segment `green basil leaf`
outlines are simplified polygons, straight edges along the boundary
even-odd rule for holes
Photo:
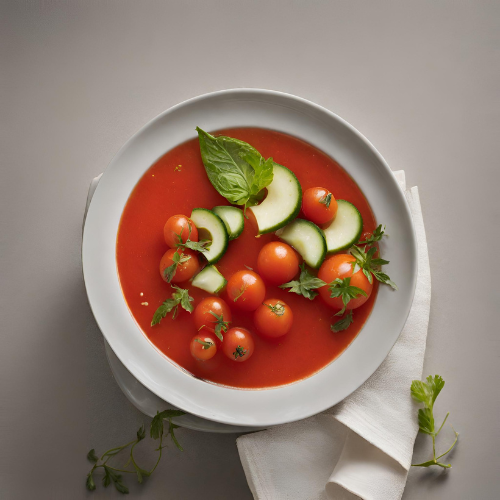
[[[216,190],[230,202],[239,205],[245,205],[249,200],[254,197],[265,187],[270,184],[273,178],[273,159],[264,160],[258,151],[250,145],[242,141],[232,138],[223,136],[215,137],[197,127],[201,156],[209,179]],[[252,204],[256,201],[252,199]]]

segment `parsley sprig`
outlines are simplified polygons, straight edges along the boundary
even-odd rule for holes
[[[385,234],[385,227],[381,223],[368,238],[364,240],[357,243],[358,247],[360,245],[365,245],[370,243],[374,243],[380,241]]]
[[[197,242],[192,241],[190,238],[192,230],[192,225],[188,221],[188,237],[184,243],[182,236],[182,231],[178,234],[176,234],[178,242],[176,245],[177,248],[184,249],[190,249],[195,251],[204,252],[208,251],[210,247],[212,242],[209,240],[204,240]]]
[[[223,341],[223,337],[222,332],[226,333],[230,322],[224,321],[223,315],[218,315],[212,311],[209,311],[215,318],[214,324],[215,323],[214,331],[219,340]]]
[[[163,274],[167,282],[170,283],[174,276],[176,272],[179,265],[185,263],[191,259],[191,255],[186,255],[181,252],[177,251],[173,254],[172,259],[173,263],[164,270]]]
[[[344,317],[332,325],[331,326],[331,331],[335,332],[335,333],[346,330],[352,323],[353,321],[353,314],[352,310],[350,310],[345,313]]]
[[[294,280],[279,286],[283,289],[290,288],[289,292],[292,292],[305,297],[312,300],[319,294],[315,290],[327,284],[326,283],[309,272],[304,263],[300,265],[301,272],[298,280]]]
[[[412,464],[412,466],[419,467],[439,466],[446,469],[451,468],[451,464],[445,464],[437,461],[441,458],[449,453],[454,447],[458,440],[458,434],[454,429],[455,439],[452,445],[447,451],[436,457],[435,441],[443,427],[449,415],[449,411],[446,415],[440,427],[436,430],[433,412],[434,402],[446,383],[441,376],[437,375],[433,377],[429,375],[426,383],[419,380],[413,380],[411,387],[411,395],[415,400],[424,404],[424,408],[419,409],[418,414],[419,431],[432,436],[433,452],[433,459],[419,464]]]
[[[160,323],[162,319],[166,317],[172,310],[172,319],[175,319],[178,313],[178,309],[179,305],[185,310],[190,313],[193,311],[192,301],[195,300],[189,295],[189,291],[187,289],[183,289],[175,285],[171,285],[178,291],[172,292],[172,298],[168,299],[159,306],[155,312],[150,326],[154,326]]]
[[[174,430],[179,427],[172,422],[172,418],[180,416],[186,413],[180,410],[165,410],[156,414],[151,423],[150,430],[150,436],[155,440],[159,440],[159,447],[156,449],[159,453],[156,463],[150,470],[145,469],[139,466],[134,456],[134,450],[137,444],[146,438],[146,432],[143,424],[137,432],[135,439],[124,445],[108,450],[99,458],[94,449],[90,450],[87,455],[87,459],[94,464],[87,475],[86,482],[86,488],[90,491],[94,491],[96,488],[94,477],[96,470],[102,468],[104,472],[102,479],[103,486],[107,487],[112,483],[119,492],[123,494],[128,494],[130,489],[123,483],[122,474],[136,474],[139,483],[143,483],[144,477],[149,477],[156,469],[160,461],[162,454],[164,437],[170,435],[173,442],[180,451],[184,451],[175,435]],[[107,464],[111,459],[126,449],[130,449],[129,453],[129,457],[123,468],[117,468]],[[164,436],[164,419],[168,420],[168,433]]]
[[[350,300],[362,296],[367,297],[367,293],[365,291],[358,287],[350,285],[351,277],[347,277],[342,279],[337,278],[331,282],[328,286],[331,295],[329,297],[334,298],[340,297],[344,307],[334,315],[339,316],[344,314],[346,307]]]
[[[388,285],[397,290],[396,284],[391,280],[387,274],[383,273],[379,268],[383,265],[388,264],[390,262],[379,257],[374,257],[378,250],[375,246],[368,248],[361,248],[355,245],[350,249],[351,254],[356,260],[353,264],[353,274],[360,269],[367,278],[370,283],[374,282],[372,276],[376,278],[378,281]]]

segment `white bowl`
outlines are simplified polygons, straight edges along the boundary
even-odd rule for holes
[[[123,146],[103,174],[90,205],[84,229],[82,256],[84,276],[90,305],[101,330],[118,358],[139,381],[159,397],[194,415],[226,424],[248,426],[270,426],[298,420],[320,412],[336,404],[358,388],[380,365],[397,339],[405,323],[413,298],[417,272],[416,242],[410,213],[405,198],[385,161],[372,145],[353,127],[333,113],[313,103],[297,97],[273,91],[253,89],[238,89],[216,92],[191,99],[164,112],[145,126]],[[220,386],[197,379],[174,364],[152,344],[140,329],[130,313],[121,291],[115,257],[117,232],[122,211],[132,190],[145,171],[163,154],[184,141],[196,137],[195,126],[208,130],[244,126],[252,126],[273,129],[296,136],[312,144],[334,158],[355,180],[368,199],[378,221],[387,225],[390,236],[382,244],[383,257],[390,261],[387,271],[400,288],[396,293],[387,286],[381,286],[372,313],[361,331],[348,348],[334,361],[312,376],[292,384],[269,389],[245,390]]]

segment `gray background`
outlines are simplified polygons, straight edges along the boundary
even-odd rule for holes
[[[499,2],[489,1],[270,1],[238,2],[230,1],[136,2],[120,1],[40,2],[0,1],[1,169],[0,198],[1,289],[0,406],[0,489],[2,499],[76,499],[89,497],[84,488],[88,448],[104,450],[132,437],[140,423],[148,421],[123,396],[112,377],[105,358],[102,338],[87,304],[80,263],[81,223],[88,185],[132,134],[163,110],[190,97],[223,88],[262,87],[293,93],[321,104],[348,120],[371,140],[394,169],[405,169],[409,185],[419,185],[428,237],[433,285],[432,309],[424,374],[439,373],[448,381],[436,407],[439,415],[451,411],[450,420],[462,435],[449,473],[413,469],[403,499],[499,498],[499,364],[498,293],[498,207],[500,111]],[[156,476],[139,488],[130,480],[132,497],[184,499],[251,499],[232,436],[178,431],[185,453],[168,450]],[[428,441],[417,439],[416,459],[429,456]],[[92,498],[118,498],[117,492],[100,488]]]

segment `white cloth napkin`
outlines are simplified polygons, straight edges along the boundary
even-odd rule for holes
[[[416,406],[412,402],[410,392],[411,380],[421,379],[430,309],[431,280],[425,231],[417,187],[406,190],[404,170],[394,174],[406,196],[413,218],[418,244],[418,274],[415,295],[410,313],[400,337],[378,370],[356,391],[339,404],[321,414],[308,419],[240,437],[236,442],[249,486],[255,499],[262,500],[344,500],[361,498],[367,500],[397,500],[402,496],[411,462],[414,442],[418,429]]]

